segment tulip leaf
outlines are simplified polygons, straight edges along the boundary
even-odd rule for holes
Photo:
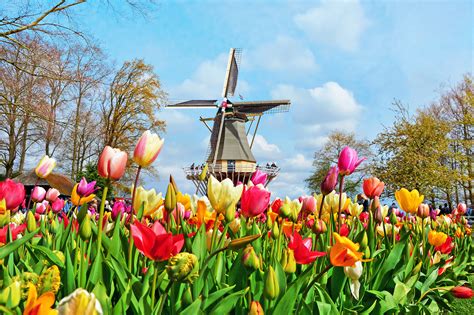
[[[437,279],[438,275],[438,268],[435,268],[426,279],[423,283],[423,284],[420,291],[421,291],[421,294],[425,293],[435,281]]]
[[[190,305],[180,312],[181,315],[193,315],[201,313],[200,308],[200,307],[202,303],[202,299],[200,298],[198,298],[192,303]]]
[[[300,290],[303,285],[306,281],[309,275],[311,275],[310,270],[311,272],[312,268],[307,268],[292,284],[281,298],[279,299],[277,304],[273,310],[273,314],[293,314],[296,301]]]
[[[112,307],[110,299],[107,294],[107,291],[104,285],[100,280],[95,286],[92,292],[96,296],[100,303],[102,307],[104,315],[107,315],[111,313]]]
[[[53,264],[57,265],[60,268],[64,268],[65,266],[63,262],[59,259],[59,257],[48,248],[43,246],[37,245],[33,245],[31,246],[34,250],[38,251],[45,256],[46,259]]]
[[[218,304],[210,313],[210,315],[218,315],[231,313],[238,301],[246,294],[249,289],[248,286],[247,288],[231,294],[222,299]]]
[[[387,280],[393,276],[391,272],[395,267],[399,263],[403,263],[403,261],[399,259],[401,258],[406,245],[406,238],[409,236],[407,235],[397,243],[392,249],[388,257],[382,264],[381,270],[377,272],[376,277],[374,281],[373,289],[375,290],[379,289],[382,283],[387,283],[387,281],[383,281],[384,279]]]
[[[214,303],[228,292],[233,290],[235,287],[235,285],[228,287],[216,291],[210,294],[206,297],[204,299],[203,304],[204,302],[203,309],[204,310],[208,309],[206,308],[213,305]]]
[[[393,297],[396,303],[402,305],[406,304],[407,300],[407,294],[410,292],[411,288],[406,285],[398,280],[399,279],[395,279],[396,284],[394,290]]]
[[[14,241],[9,243],[6,245],[2,247],[0,247],[0,260],[4,259],[12,253],[16,251],[20,246],[26,243],[36,235],[39,230],[39,228],[36,229],[36,230],[23,236],[22,238],[19,238]]]
[[[66,267],[64,270],[66,277],[63,276],[60,278],[65,279],[65,285],[66,291],[64,295],[68,295],[73,292],[75,287],[74,272],[73,261],[72,263],[71,255],[67,246],[66,249],[65,253],[66,259]]]
[[[339,297],[342,291],[347,280],[347,278],[345,274],[344,275],[343,267],[334,267],[333,270],[332,275],[330,278],[330,286],[331,290],[330,291],[331,297],[334,301],[335,300]]]
[[[206,233],[205,226],[203,223],[197,232],[193,240],[192,247],[192,253],[196,255],[199,260],[201,266],[203,262],[206,257],[207,249],[207,238]]]

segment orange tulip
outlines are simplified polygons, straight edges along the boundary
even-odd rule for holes
[[[363,184],[363,189],[364,193],[368,198],[372,199],[375,197],[380,197],[384,189],[384,182],[380,181],[377,177],[372,177],[368,179],[364,179]]]
[[[333,233],[334,237],[335,235],[336,243],[332,247],[330,251],[330,261],[333,266],[354,267],[357,261],[365,261],[362,259],[363,253],[358,252],[359,248],[359,243],[353,243],[349,238],[341,236],[337,233]]]
[[[431,230],[428,234],[428,240],[431,245],[436,247],[441,245],[444,244],[447,238],[447,236],[445,233],[441,232],[437,232],[433,230]]]
[[[38,298],[37,296],[37,292],[36,288],[33,284],[29,284],[28,298],[26,302],[24,311],[22,315],[57,315],[58,311],[51,308],[55,302],[55,297],[54,293],[50,291],[43,294]]]

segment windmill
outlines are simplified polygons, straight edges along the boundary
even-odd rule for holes
[[[219,180],[230,178],[234,183],[241,182],[246,183],[257,169],[267,174],[267,180],[265,186],[278,175],[280,168],[273,163],[267,163],[263,166],[258,164],[251,151],[262,116],[268,114],[287,112],[290,106],[290,100],[244,101],[234,102],[229,100],[229,97],[234,95],[236,89],[241,55],[241,49],[230,48],[229,56],[222,94],[222,101],[215,100],[191,100],[168,105],[169,108],[181,108],[185,109],[194,108],[202,109],[207,108],[213,108],[217,109],[216,117],[204,118],[200,116],[200,120],[211,133],[209,148],[206,157],[205,164],[196,163],[184,168],[187,179],[192,180],[196,187],[196,193],[206,194],[207,180],[211,174]],[[250,144],[247,137],[252,130],[252,137]],[[246,122],[250,123],[246,131]],[[207,123],[213,121],[212,127]],[[255,127],[251,128],[256,120]],[[243,96],[239,95],[240,100]]]

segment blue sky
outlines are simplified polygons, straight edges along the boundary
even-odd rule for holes
[[[134,16],[116,17],[100,8],[80,12],[88,28],[108,55],[118,64],[131,58],[142,58],[153,66],[171,100],[220,98],[229,48],[238,47],[243,49],[242,61],[237,90],[246,100],[291,98],[292,106],[289,113],[264,116],[254,147],[254,153],[258,161],[276,161],[282,168],[281,174],[270,187],[277,196],[307,194],[303,180],[310,175],[313,154],[325,141],[327,134],[334,129],[353,131],[360,137],[370,140],[386,125],[391,123],[394,114],[389,110],[394,99],[399,99],[413,110],[435,100],[442,89],[462,79],[462,75],[473,71],[473,5],[470,1],[202,1],[170,1],[159,3],[157,10],[149,20]],[[199,115],[214,115],[214,109],[206,112],[164,109],[158,116],[168,124],[164,148],[156,163],[161,175],[160,179],[148,178],[144,184],[146,188],[154,187],[164,191],[168,174],[172,173],[181,189],[192,193],[192,184],[185,180],[181,167],[204,160],[209,132],[198,120]]]

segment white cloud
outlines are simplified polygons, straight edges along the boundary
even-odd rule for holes
[[[252,153],[253,153],[257,161],[273,161],[281,155],[281,151],[279,147],[275,144],[269,143],[261,134],[256,134],[252,149]],[[248,138],[249,144],[251,143],[252,135],[249,135]]]
[[[361,4],[358,0],[342,1],[330,1],[324,0],[320,5],[309,10],[294,17],[295,24],[307,34],[313,41],[335,46],[348,51],[353,51],[358,48],[362,34],[369,24],[368,20],[365,16],[363,8]]]
[[[311,50],[304,46],[303,42],[287,36],[278,36],[274,41],[263,43],[253,50],[249,51],[248,56],[244,56],[243,65],[253,68],[261,68],[272,71],[278,71],[305,72],[314,71],[317,67],[314,56]]]

